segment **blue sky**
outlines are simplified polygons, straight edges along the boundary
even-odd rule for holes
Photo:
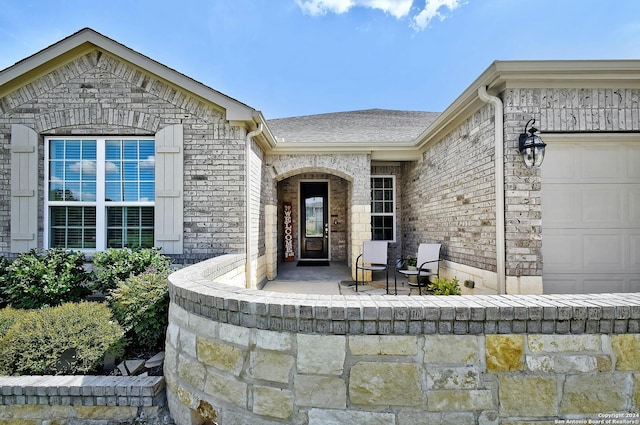
[[[178,1],[140,0],[93,2],[70,0],[0,0],[0,70],[5,68],[85,27],[89,27],[131,48],[263,112],[267,119],[323,113],[376,108],[441,112],[454,100],[495,60],[556,59],[640,59],[640,1],[634,0],[185,0]]]

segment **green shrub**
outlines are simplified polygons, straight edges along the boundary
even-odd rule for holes
[[[131,276],[138,275],[147,272],[156,273],[166,277],[169,273],[170,262],[169,258],[160,254],[158,249],[154,248],[150,249],[138,249],[125,248],[121,249],[111,249],[101,252],[97,252],[94,257],[95,288],[107,294],[109,290],[115,289],[118,283],[125,280]]]
[[[84,269],[85,258],[83,253],[58,249],[51,249],[40,253],[35,250],[21,254],[10,264],[6,266],[4,275],[0,277],[0,287],[6,302],[16,308],[23,308],[28,309],[59,305],[65,302],[74,302],[82,299],[91,292],[85,285],[90,276]]]
[[[452,279],[440,278],[436,276],[433,282],[428,285],[428,290],[433,291],[433,295],[461,295],[461,291],[457,278]]]
[[[4,292],[4,278],[7,273],[7,269],[11,262],[3,257],[0,257],[0,308],[3,307],[7,304],[6,295]]]
[[[116,319],[124,329],[130,347],[136,349],[145,349],[161,348],[164,341],[168,320],[169,295],[166,276],[154,273],[146,273],[136,276],[132,276],[118,284],[117,288],[111,291],[107,299]]]
[[[106,305],[93,302],[67,303],[60,306],[28,311],[23,318],[15,323],[0,342],[0,375],[28,375],[90,374],[101,370],[106,353],[120,359],[124,351],[123,329],[111,317],[111,313]]]
[[[9,307],[5,307],[7,308],[0,309],[0,341],[7,334],[10,328],[23,317],[25,313],[24,310],[20,310]]]

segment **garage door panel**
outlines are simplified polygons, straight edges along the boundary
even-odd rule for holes
[[[550,184],[545,186],[541,196],[541,203],[543,211],[543,226],[549,228],[640,228],[640,185],[636,184],[629,185],[613,184],[588,184],[584,185],[572,184]]]
[[[640,274],[640,234],[635,233],[629,235],[629,246],[630,251],[629,258],[630,256],[629,264],[632,269],[632,271],[636,272]],[[639,278],[640,281],[640,275]]]
[[[590,276],[584,279],[582,290],[579,292],[586,293],[601,293],[624,292],[629,292],[624,288],[628,287],[624,279],[620,278],[616,279],[612,279],[604,275],[599,276]]]
[[[548,223],[546,217],[543,224],[550,227],[565,227],[569,224],[581,221],[581,218],[576,215],[580,211],[577,207],[581,198],[580,194],[574,191],[559,187],[554,186],[543,192],[541,200],[541,203],[545,216],[549,216]]]
[[[549,152],[541,169],[542,181],[541,201],[542,209],[542,232],[543,284],[545,293],[591,293],[640,291],[640,136],[636,142],[604,135],[601,142],[593,140],[588,143],[561,142],[549,144]]]
[[[619,234],[613,233],[611,234],[585,234],[582,239],[583,249],[583,266],[585,270],[596,271],[601,271],[604,269],[607,271],[618,271],[624,269],[625,260],[624,237]]]
[[[545,167],[541,167],[541,174],[545,180],[551,182],[572,180],[579,176],[579,171],[576,167],[576,157],[577,147],[570,145],[554,145],[553,153],[547,152],[544,161]]]
[[[629,221],[631,227],[640,228],[640,185],[634,185],[629,188],[628,196],[629,202]],[[640,165],[638,167],[640,170]]]
[[[544,284],[544,291],[546,294],[553,293],[583,293],[583,287],[582,280],[578,279],[578,277],[568,278],[564,275],[556,275],[551,274],[545,275]]]
[[[597,225],[612,226],[622,226],[624,221],[623,212],[624,200],[623,189],[612,185],[587,185],[592,187],[580,187],[580,192],[582,200],[582,223],[591,226]]]
[[[625,165],[626,161],[622,148],[618,148],[607,145],[608,146],[585,146],[580,150],[581,154],[580,163],[580,177],[596,179],[600,181],[614,179],[618,179],[625,176]]]
[[[637,182],[640,181],[640,146],[629,146],[628,151],[626,156],[627,160],[627,164],[628,176]]]
[[[566,274],[551,274],[544,277],[545,293],[573,293],[606,293],[629,292],[640,292],[640,279],[632,275],[624,275],[611,278],[611,276],[603,274],[590,274],[572,273],[571,278],[567,278]]]
[[[553,233],[547,233],[543,234],[545,249],[543,260],[543,265],[545,270],[553,271],[569,269],[578,270],[582,269],[582,238],[578,231],[563,230],[559,230]]]

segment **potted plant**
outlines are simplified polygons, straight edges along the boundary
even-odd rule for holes
[[[417,270],[417,258],[413,257],[407,257],[404,261],[407,270],[413,270],[413,271]],[[410,283],[416,284],[417,282],[417,275],[409,275],[407,278]]]

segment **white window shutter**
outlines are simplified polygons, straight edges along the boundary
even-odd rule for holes
[[[37,247],[38,213],[38,154],[37,150],[38,140],[38,133],[30,128],[20,124],[13,124],[11,128],[11,242],[11,253],[26,252]]]
[[[176,124],[164,128],[157,132],[155,136],[155,224],[155,246],[160,247],[162,254],[183,254],[183,248],[183,124]]]

